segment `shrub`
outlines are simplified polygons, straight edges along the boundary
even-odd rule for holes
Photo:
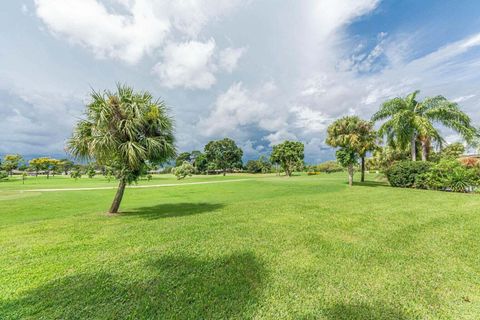
[[[194,174],[195,169],[189,162],[185,161],[181,165],[174,168],[173,167],[172,173],[176,176],[178,180],[185,178],[187,176],[192,176],[193,172]]]
[[[343,171],[343,168],[335,161],[327,161],[322,163],[321,163],[316,167],[316,171],[327,173],[339,172]]]
[[[322,174],[320,172],[310,171],[306,173],[308,174],[306,175],[310,175],[308,176],[313,175],[317,175]]]
[[[471,192],[480,186],[480,171],[476,168],[470,168],[463,165],[460,161],[448,159],[444,159],[434,166],[427,172],[419,176],[417,181],[418,187],[436,190],[460,192]]]
[[[395,163],[389,168],[385,172],[388,180],[391,186],[396,187],[415,187],[417,177],[427,172],[431,167],[431,163],[427,162],[413,161],[401,161],[396,163]]]
[[[79,177],[80,179],[82,175],[80,170],[79,169],[75,169],[73,170],[72,170],[70,174],[71,178],[74,178],[76,181]]]
[[[8,173],[4,171],[0,171],[0,180],[7,179],[8,177]]]

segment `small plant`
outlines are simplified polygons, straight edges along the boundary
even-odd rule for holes
[[[76,168],[72,170],[70,174],[71,178],[74,178],[76,180],[80,178],[81,178],[82,175],[80,170],[77,168]]]
[[[152,174],[147,174],[146,177],[148,181],[151,181],[153,177]]]
[[[195,169],[189,162],[185,161],[180,166],[176,167],[172,170],[172,172],[177,178],[179,180],[183,179],[187,176],[192,176],[192,175],[195,171]]]
[[[92,179],[93,178],[95,177],[96,173],[95,169],[92,167],[90,167],[88,168],[86,173],[88,177]]]

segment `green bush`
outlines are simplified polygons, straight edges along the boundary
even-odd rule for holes
[[[7,179],[8,177],[8,173],[4,171],[0,171],[0,180]]]
[[[172,173],[176,176],[178,180],[183,179],[187,176],[192,176],[193,172],[194,174],[195,169],[189,162],[185,161],[181,165],[174,168],[173,167]]]
[[[395,163],[389,168],[385,172],[388,180],[391,186],[396,187],[415,187],[417,177],[428,172],[432,165],[428,162],[414,161],[401,161],[396,163]]]
[[[470,168],[463,165],[458,160],[444,159],[435,165],[427,172],[420,175],[417,180],[417,187],[435,190],[459,192],[469,192],[473,191],[480,186],[480,171],[476,168]]]
[[[340,172],[344,170],[336,161],[327,161],[322,163],[321,163],[316,166],[316,170],[315,171],[327,173]]]

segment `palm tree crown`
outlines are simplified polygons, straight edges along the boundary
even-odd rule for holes
[[[428,145],[432,142],[442,145],[443,140],[435,124],[438,123],[444,126],[452,129],[461,134],[464,139],[468,141],[472,140],[476,134],[476,129],[472,126],[469,116],[462,112],[457,104],[448,100],[442,96],[427,98],[421,102],[416,100],[419,91],[415,91],[404,98],[395,98],[385,102],[377,113],[371,118],[374,121],[389,119],[382,124],[378,132],[382,136],[386,136],[388,143],[405,149],[410,143],[412,160],[416,160],[416,142],[418,138],[423,146],[422,159],[426,161],[426,155],[428,151]]]
[[[173,122],[167,113],[167,108],[163,101],[155,100],[149,92],[135,92],[129,86],[117,85],[116,92],[106,91],[102,93],[93,92],[91,96],[92,102],[86,107],[86,119],[79,121],[76,126],[72,136],[67,143],[67,150],[75,157],[81,159],[95,159],[98,163],[111,166],[115,169],[117,177],[120,181],[120,188],[138,179],[147,162],[163,162],[174,157],[176,152],[174,145]]]

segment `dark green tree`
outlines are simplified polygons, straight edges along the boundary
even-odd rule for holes
[[[211,141],[206,145],[204,150],[208,161],[216,167],[214,168],[222,170],[224,177],[227,170],[238,168],[242,166],[242,160],[243,152],[241,148],[239,148],[233,140],[228,138],[224,138],[223,140]]]
[[[282,167],[285,172],[287,176],[291,176],[294,170],[301,169],[303,165],[304,155],[304,147],[303,143],[299,142],[291,141],[286,141],[282,143],[274,146],[273,148],[270,159],[272,163],[277,163]]]

